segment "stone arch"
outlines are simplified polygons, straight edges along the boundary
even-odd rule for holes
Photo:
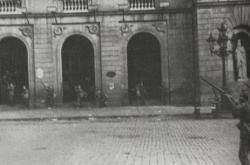
[[[16,33],[7,33],[3,34],[0,34],[0,43],[4,38],[11,37],[15,38],[21,41],[24,45],[26,49],[27,53],[28,76],[28,83],[30,92],[31,100],[31,104],[33,104],[36,96],[35,81],[35,67],[34,62],[33,49],[33,45],[32,41],[28,41],[27,37],[25,37]]]
[[[158,40],[160,48],[161,68],[161,74],[162,82],[164,82],[166,86],[169,86],[168,73],[168,69],[167,44],[167,32],[163,31],[158,31],[154,25],[153,23],[152,25],[148,26],[147,25],[142,27],[138,26],[132,26],[131,31],[123,36],[122,37],[122,47],[121,47],[123,58],[123,63],[124,83],[124,87],[125,85],[124,91],[126,94],[128,100],[128,63],[127,58],[128,56],[127,51],[127,47],[130,40],[134,35],[141,33],[147,33],[153,36]]]
[[[56,64],[57,76],[57,81],[55,86],[57,86],[57,92],[61,103],[62,101],[62,94],[63,96],[62,89],[62,56],[61,58],[62,52],[62,48],[64,43],[70,36],[77,35],[87,38],[91,43],[93,47],[94,51],[94,58],[95,76],[95,84],[96,88],[100,89],[102,81],[101,80],[101,72],[100,59],[101,61],[100,52],[100,45],[93,39],[92,35],[89,34],[84,32],[78,31],[71,31],[60,36],[60,40],[57,42],[56,47]]]
[[[163,63],[166,61],[167,61],[166,56],[164,56],[164,52],[166,52],[166,42],[165,33],[164,35],[160,35],[160,33],[155,30],[156,29],[145,27],[141,28],[139,28],[135,30],[134,30],[125,36],[122,41],[122,49],[123,59],[124,73],[127,73],[125,74],[124,75],[124,80],[126,89],[124,90],[128,90],[128,78],[127,57],[127,47],[130,40],[133,36],[139,33],[148,33],[154,36],[159,42],[160,43],[161,57],[162,60],[161,61],[162,79],[164,81],[167,83],[168,83],[168,75],[165,68],[164,67]]]

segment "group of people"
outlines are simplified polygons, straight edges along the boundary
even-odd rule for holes
[[[77,85],[73,88],[75,88],[76,98],[76,106],[78,107],[82,107],[83,102],[87,100],[88,96],[89,93],[86,91],[82,89],[81,85]],[[95,94],[95,98],[96,104],[98,107],[105,107],[106,105],[107,100],[108,98],[106,94],[101,90],[97,89],[99,90],[96,90]]]
[[[84,102],[87,101],[89,95],[88,91],[85,91],[80,84],[74,86],[74,89],[76,97],[75,103],[76,101],[76,106],[77,108],[82,107]],[[47,106],[49,110],[50,109],[54,107],[54,99],[56,96],[54,92],[54,90],[53,86],[43,83],[44,88],[45,88],[46,93],[46,97],[45,101],[46,105]],[[99,107],[105,107],[107,102],[108,97],[107,96],[102,90],[96,90],[95,97],[96,105]]]
[[[10,82],[7,85],[7,92],[8,100],[8,104],[12,106],[15,104],[16,86],[14,83]],[[30,104],[29,97],[30,99],[30,96],[28,88],[24,85],[22,87],[21,97],[21,101],[26,108],[29,108]]]

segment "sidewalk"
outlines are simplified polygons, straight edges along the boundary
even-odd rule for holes
[[[96,108],[90,107],[92,108],[87,108],[87,107],[76,109],[72,107],[66,108],[66,107],[51,109],[21,109],[17,107],[0,106],[0,121],[8,121],[31,120],[49,120],[66,119],[70,120],[71,119],[75,119],[106,118],[114,118],[119,117],[123,118],[130,117],[150,117],[166,115],[193,115],[194,107],[189,106],[185,107],[165,106],[153,106],[135,107],[131,106],[121,107],[114,107]],[[201,114],[206,113],[211,113],[211,110],[207,107],[203,107],[201,110]]]

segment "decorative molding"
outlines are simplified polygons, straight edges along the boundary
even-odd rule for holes
[[[151,25],[154,27],[155,27],[156,31],[163,33],[165,33],[166,29],[166,27],[164,23],[155,23]]]
[[[90,34],[93,34],[98,35],[99,33],[99,29],[97,25],[87,25],[86,28]]]
[[[21,32],[23,36],[28,37],[32,39],[33,37],[33,31],[31,27],[21,27],[23,28],[18,28]]]
[[[66,28],[66,27],[57,26],[59,27],[55,27],[53,31],[54,35],[54,37],[59,36],[63,34],[63,30],[67,29]]]
[[[133,25],[131,24],[126,24],[128,23],[124,24],[120,27],[121,35],[123,36],[128,33],[132,32],[132,29]]]
[[[230,28],[235,28],[236,26],[243,25],[250,25],[249,20],[250,22],[250,16],[248,14],[248,6],[235,6],[233,10],[232,16],[231,14],[229,17],[224,18],[224,22],[226,22],[227,26],[228,24]]]

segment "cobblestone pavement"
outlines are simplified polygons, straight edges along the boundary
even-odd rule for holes
[[[195,120],[183,117],[174,117],[160,118],[125,119],[86,120],[72,121],[54,121],[32,122],[0,122],[0,164],[3,165],[240,165],[238,159],[237,154],[239,139],[239,132],[235,126],[237,120],[232,119],[204,120]]]

